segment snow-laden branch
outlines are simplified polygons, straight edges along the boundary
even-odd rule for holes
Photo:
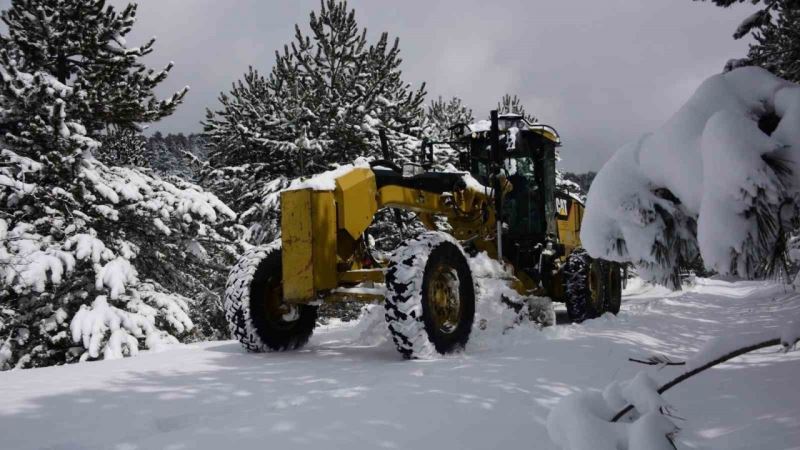
[[[780,211],[787,200],[797,212],[800,178],[795,173],[800,163],[800,86],[780,79],[760,68],[746,67],[712,77],[705,81],[685,105],[659,129],[621,148],[599,172],[589,191],[581,240],[592,256],[637,264],[641,275],[649,280],[677,286],[680,265],[701,255],[706,266],[720,273],[751,277],[765,275],[765,263],[783,240]]]

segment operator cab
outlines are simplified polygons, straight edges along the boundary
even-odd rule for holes
[[[467,163],[461,168],[468,171],[482,183],[488,186],[492,186],[491,173],[494,163],[499,166],[500,176],[505,178],[512,184],[512,191],[503,197],[503,219],[506,225],[504,235],[514,238],[535,238],[542,242],[548,233],[555,233],[555,212],[551,206],[554,202],[556,185],[555,180],[555,148],[560,145],[560,139],[556,131],[551,127],[526,121],[521,115],[507,114],[498,117],[499,139],[499,157],[492,155],[490,129],[490,121],[481,121],[468,126],[469,133],[462,138],[469,153],[462,159]],[[548,212],[553,219],[548,223]]]
[[[467,151],[463,156],[461,169],[468,171],[485,186],[493,186],[492,171],[497,172],[512,184],[512,189],[502,197],[501,209],[503,226],[502,239],[504,256],[535,278],[540,278],[539,255],[548,241],[557,244],[558,238],[556,202],[555,148],[560,145],[560,138],[556,130],[548,126],[530,122],[515,114],[498,115],[498,128],[499,134],[497,154],[492,150],[491,121],[483,121],[467,126],[461,141]]]

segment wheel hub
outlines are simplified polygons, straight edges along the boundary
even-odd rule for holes
[[[439,331],[446,334],[452,333],[457,327],[460,321],[461,315],[461,304],[459,292],[459,279],[456,270],[450,267],[440,265],[435,268],[430,280],[426,294],[429,301],[431,314],[433,322]]]
[[[267,320],[275,326],[282,328],[291,328],[300,316],[298,307],[294,305],[289,305],[283,302],[282,284],[278,284],[265,290],[265,296],[264,301],[266,306],[265,311]]]

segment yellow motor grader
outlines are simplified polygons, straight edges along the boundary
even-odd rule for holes
[[[584,208],[580,201],[557,187],[555,169],[555,148],[561,144],[559,134],[550,126],[529,123],[517,115],[500,116],[493,110],[489,120],[463,126],[456,139],[446,144],[459,150],[460,171],[431,171],[435,142],[423,142],[419,163],[398,166],[388,159],[347,166],[302,182],[281,193],[281,240],[246,251],[232,270],[226,287],[225,306],[231,332],[250,352],[298,349],[307,342],[316,324],[319,304],[344,301],[384,302],[386,322],[398,350],[407,359],[454,352],[466,346],[475,316],[475,287],[468,257],[481,252],[502,263],[512,275],[509,283],[521,298],[545,297],[565,303],[571,320],[577,321],[620,310],[621,278],[619,265],[590,258],[580,246],[579,231]],[[413,212],[429,231],[403,242],[386,261],[376,256],[365,234],[378,212],[388,207]]]

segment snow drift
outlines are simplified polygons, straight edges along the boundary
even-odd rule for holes
[[[685,105],[659,129],[621,148],[599,172],[589,192],[581,239],[592,256],[636,263],[646,278],[664,283],[677,283],[677,266],[701,255],[706,266],[721,273],[750,277],[761,275],[769,261],[768,252],[781,238],[783,221],[797,213],[798,188],[797,164],[800,158],[800,86],[781,79],[760,68],[747,67],[711,77],[703,83]]]

